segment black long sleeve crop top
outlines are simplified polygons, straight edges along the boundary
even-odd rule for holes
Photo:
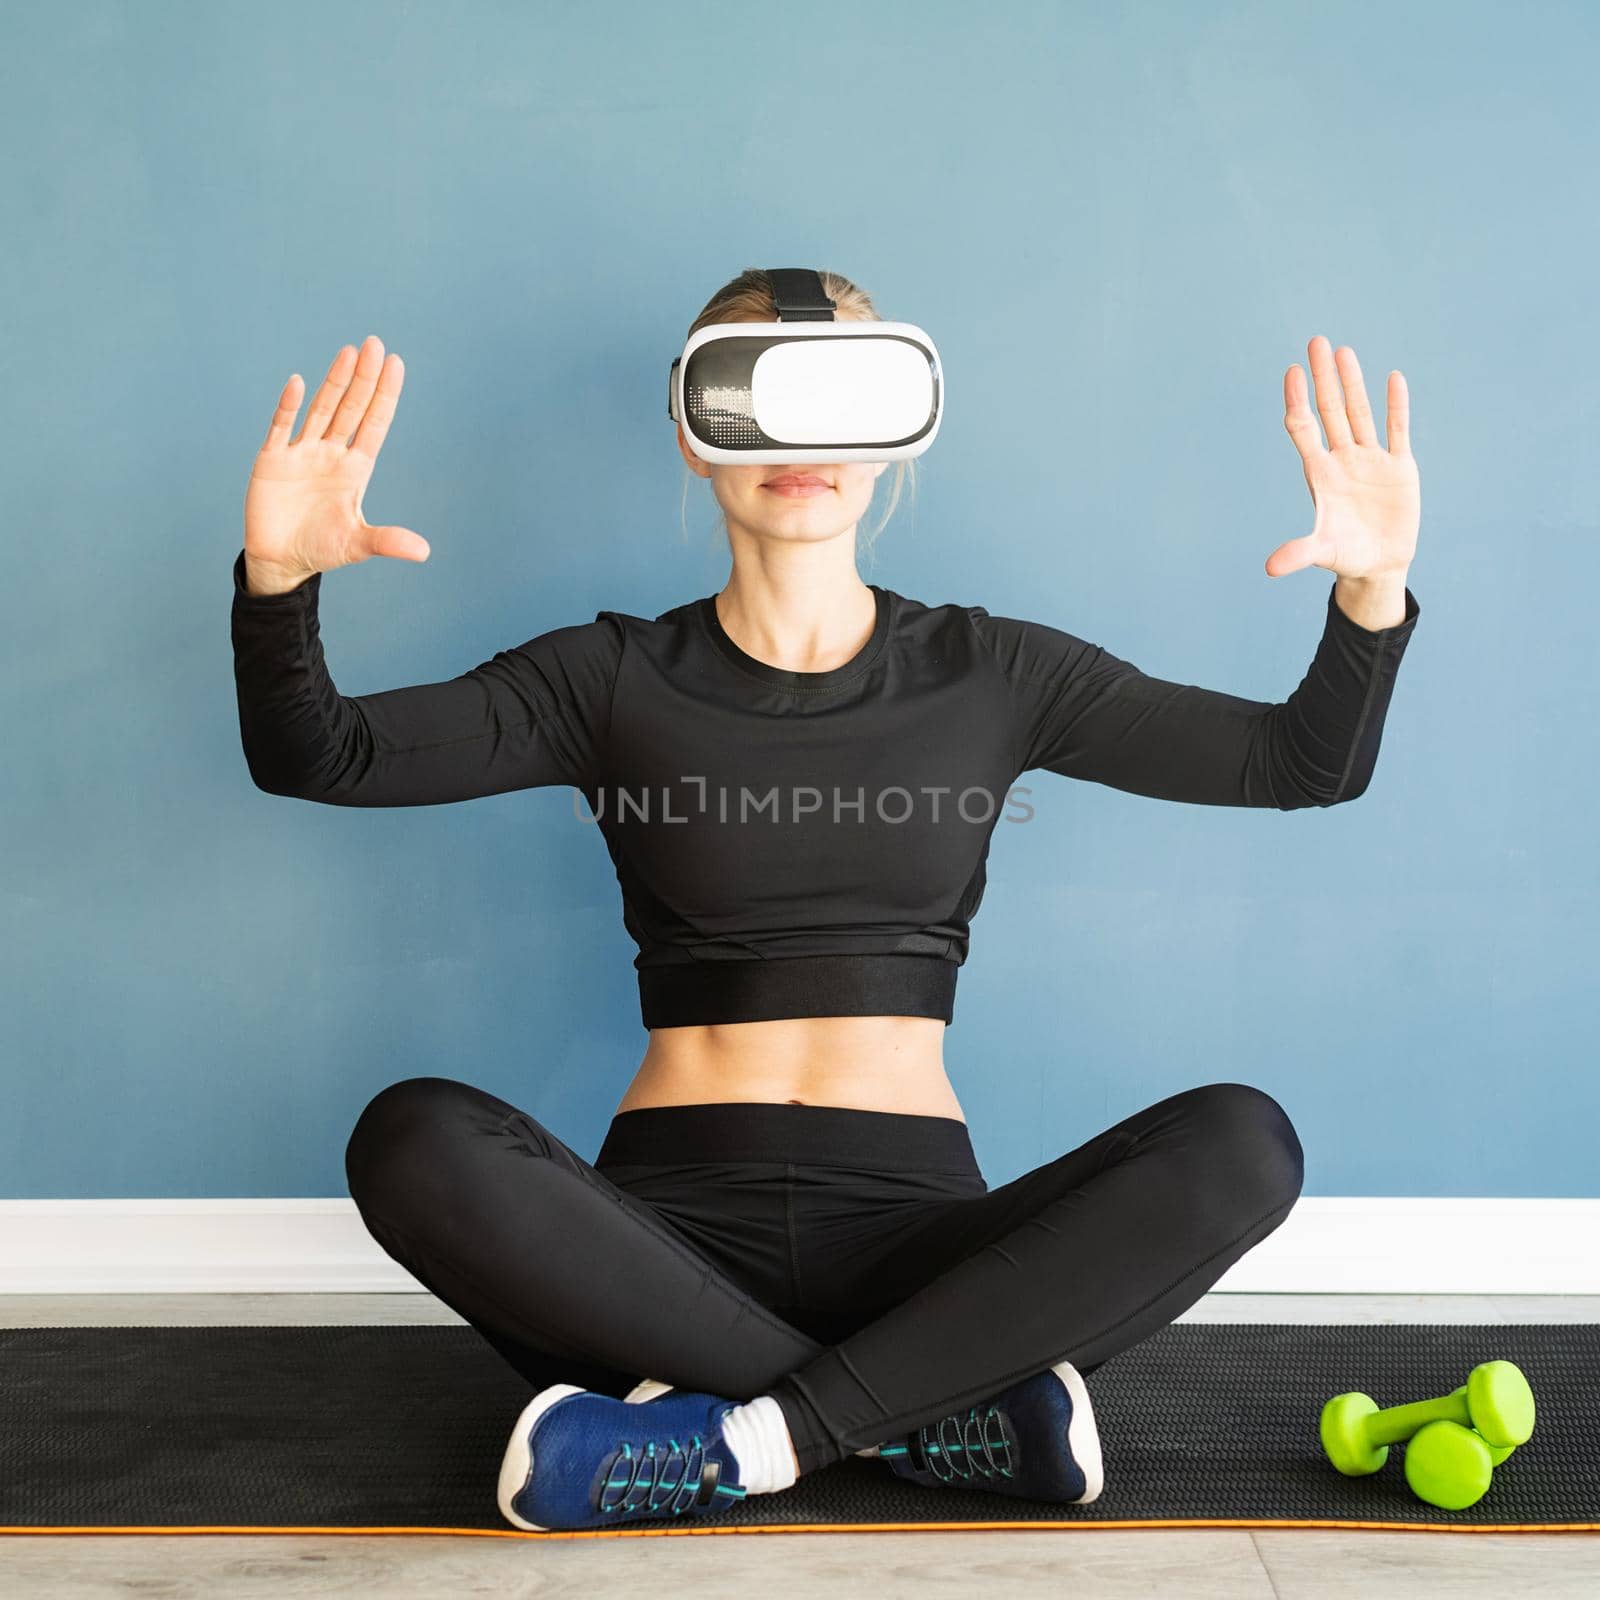
[[[346,698],[325,666],[318,625],[319,573],[283,595],[251,596],[241,550],[235,559],[231,630],[242,746],[254,784],[270,793],[343,806],[433,805],[543,785],[572,785],[584,798],[571,825],[597,825],[616,869],[647,1028],[830,1015],[916,1015],[952,1020],[955,980],[984,889],[988,845],[998,821],[1026,814],[1012,785],[1034,768],[1165,800],[1286,810],[1345,802],[1363,794],[1372,775],[1395,676],[1420,610],[1408,587],[1401,623],[1370,631],[1344,615],[1330,586],[1323,632],[1307,674],[1285,702],[1267,703],[1151,677],[1097,645],[1045,624],[990,614],[982,605],[926,604],[873,584],[878,613],[870,640],[850,662],[825,672],[791,672],[751,658],[724,631],[711,596],[678,605],[652,620],[614,611],[543,633],[449,680]]]

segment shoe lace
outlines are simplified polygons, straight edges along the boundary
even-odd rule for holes
[[[619,1517],[642,1515],[679,1515],[698,1505],[706,1505],[718,1496],[742,1498],[746,1492],[741,1485],[721,1483],[721,1463],[707,1457],[703,1438],[696,1433],[685,1443],[669,1436],[664,1447],[654,1438],[637,1447],[625,1440],[608,1464],[597,1506],[600,1512]]]
[[[931,1425],[923,1425],[912,1437],[919,1466],[944,1482],[975,1478],[1011,1478],[1014,1474],[1011,1442],[999,1406],[993,1404],[972,1407],[964,1414],[950,1414]]]

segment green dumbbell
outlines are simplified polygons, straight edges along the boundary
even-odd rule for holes
[[[1405,1476],[1414,1494],[1425,1502],[1446,1509],[1463,1509],[1477,1502],[1489,1489],[1493,1471],[1516,1446],[1492,1447],[1477,1431],[1443,1419],[1424,1424],[1407,1443],[1404,1464]]]
[[[1388,1446],[1411,1438],[1431,1422],[1447,1421],[1467,1430],[1476,1429],[1482,1443],[1494,1451],[1521,1444],[1531,1435],[1535,1416],[1533,1395],[1522,1372],[1510,1361],[1494,1360],[1475,1366],[1466,1384],[1443,1397],[1380,1410],[1370,1397],[1357,1391],[1333,1397],[1323,1407],[1319,1429],[1323,1449],[1336,1469],[1349,1477],[1376,1473],[1387,1461]]]

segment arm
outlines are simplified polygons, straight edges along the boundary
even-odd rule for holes
[[[623,646],[622,623],[605,612],[595,622],[556,629],[509,649],[454,679],[355,697],[341,696],[329,675],[320,641],[318,607],[321,572],[280,594],[250,594],[242,549],[234,560],[231,629],[241,738],[252,780],[266,792],[348,807],[439,804],[541,785],[584,785],[593,779],[609,727],[610,702]]]
[[[1345,614],[1330,587],[1323,633],[1306,676],[1285,703],[1263,702],[1152,677],[1094,644],[1044,624],[991,616],[979,606],[970,612],[1008,680],[1016,713],[1020,770],[1039,768],[1155,798],[1193,803],[1290,809],[1331,805],[1360,796],[1370,781],[1397,670],[1421,609],[1409,588],[1404,589],[1405,618],[1393,626],[1369,631]]]
[[[1057,629],[973,612],[1005,671],[1019,715],[1017,747],[1022,770],[1037,766],[1153,797],[1198,803],[1291,809],[1331,805],[1360,796],[1370,781],[1396,673],[1420,610],[1404,579],[1415,552],[1420,516],[1419,474],[1410,447],[1409,388],[1398,369],[1388,375],[1386,442],[1380,443],[1355,351],[1316,335],[1307,347],[1327,448],[1312,419],[1304,375],[1296,364],[1284,374],[1285,426],[1300,455],[1316,516],[1312,532],[1281,545],[1267,558],[1266,573],[1275,578],[1313,566],[1334,572],[1322,637],[1307,674],[1285,703],[1266,703],[1149,677],[1134,666]]]

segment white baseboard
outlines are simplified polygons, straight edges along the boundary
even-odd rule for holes
[[[1281,1226],[1232,1267],[1214,1286],[1217,1292],[1470,1294],[1600,1294],[1600,1199],[1541,1198],[1303,1197]]]
[[[349,1199],[0,1200],[0,1294],[232,1292],[390,1292],[422,1288],[372,1240]],[[1215,1293],[1600,1294],[1600,1199],[1305,1197],[1285,1222],[1217,1281]]]

